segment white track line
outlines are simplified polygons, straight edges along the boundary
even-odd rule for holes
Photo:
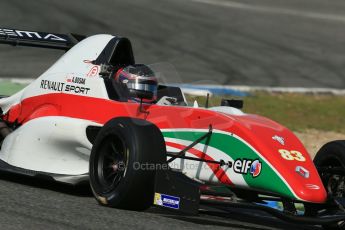
[[[190,85],[182,84],[181,86],[184,93],[196,95],[206,95],[211,92],[215,89],[227,89],[236,90],[242,92],[251,92],[260,91],[276,93],[289,93],[312,94],[326,94],[337,95],[341,96],[345,95],[345,90],[341,89],[329,88],[317,88],[295,87],[274,87],[256,86],[252,86],[230,85],[199,85],[201,89],[195,88],[197,85]],[[178,83],[174,85],[179,86]]]
[[[228,86],[218,85],[202,85],[203,89],[188,88],[188,85],[183,84],[179,87],[182,87],[184,92],[188,94],[195,94],[201,96],[207,95],[207,93],[212,94],[209,89],[220,88],[224,88],[241,91],[242,92],[250,92],[259,91],[283,93],[295,93],[310,94],[308,93],[315,94],[326,94],[341,95],[345,95],[345,90],[340,89],[328,88],[316,88],[294,87],[275,87],[253,86],[229,85]],[[9,81],[13,83],[28,84],[36,79],[8,78],[0,78],[0,85],[2,81]],[[174,84],[177,85],[179,84]]]
[[[8,81],[12,83],[25,84],[29,84],[35,80],[36,79],[26,78],[0,78],[0,84],[3,81]]]
[[[241,86],[235,85],[233,86],[224,86],[231,89],[236,90],[243,92],[251,92],[258,91],[282,93],[290,93],[311,94],[329,94],[342,96],[345,95],[345,90],[341,89],[327,88],[314,88],[294,87],[270,87],[250,86]]]
[[[344,23],[345,21],[345,16],[341,15],[329,14],[315,12],[300,10],[287,9],[283,8],[267,6],[250,5],[248,4],[230,1],[220,0],[192,0],[190,1],[201,3],[212,5],[221,6],[238,9],[257,12],[276,14],[283,15],[295,16],[313,19],[324,20],[335,21]]]

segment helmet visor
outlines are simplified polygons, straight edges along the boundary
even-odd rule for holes
[[[154,93],[154,96],[157,91],[157,85],[149,84],[144,84],[128,82],[127,85],[128,88],[131,89],[146,91],[150,91]]]

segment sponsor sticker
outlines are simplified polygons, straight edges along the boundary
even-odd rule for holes
[[[93,77],[97,75],[99,71],[99,67],[97,66],[93,66],[90,70],[88,74],[86,75],[89,77]]]
[[[85,85],[86,81],[86,79],[84,78],[72,76],[68,76],[66,79],[66,82],[69,83],[73,83],[78,84]]]
[[[4,36],[13,37],[17,37],[26,39],[30,39],[47,41],[62,42],[66,42],[67,40],[60,35],[49,33],[38,32],[30,31],[16,30],[10,29],[0,28],[0,35]]]
[[[285,139],[283,137],[276,135],[272,137],[272,139],[278,142],[282,145],[285,145]]]
[[[68,92],[76,94],[81,94],[86,95],[89,93],[90,89],[90,88],[68,84],[60,82],[51,81],[47,80],[42,80],[40,84],[40,88],[42,89],[54,91],[59,92]],[[71,79],[70,80],[69,82],[68,78],[66,81],[69,83],[73,83]],[[83,82],[86,83],[84,82],[86,81],[81,81],[77,84],[83,84]]]
[[[246,174],[251,174],[253,178],[254,178],[260,175],[262,168],[262,164],[259,160],[259,159],[252,160],[246,159],[237,159],[234,163],[234,164],[233,168],[236,173],[243,174],[248,175]]]
[[[297,166],[295,170],[299,175],[305,178],[309,178],[310,174],[308,170],[301,166]]]
[[[319,190],[320,188],[320,186],[313,184],[307,184],[305,185],[308,189],[315,190]]]
[[[154,200],[154,204],[160,206],[175,209],[179,209],[180,202],[180,198],[178,197],[168,195],[159,193],[155,193]]]

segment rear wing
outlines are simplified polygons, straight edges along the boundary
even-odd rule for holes
[[[63,50],[67,51],[80,41],[87,37],[86,36],[74,34],[68,34],[70,35],[52,33],[31,31],[14,29],[0,28],[0,44],[7,44],[15,46],[26,46],[44,48]]]

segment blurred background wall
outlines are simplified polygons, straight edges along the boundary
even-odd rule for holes
[[[170,79],[171,82],[204,83],[231,85],[314,87],[323,87],[344,88],[345,84],[345,2],[341,0],[326,1],[322,0],[255,0],[125,0],[61,0],[57,1],[45,0],[24,1],[16,0],[0,0],[0,27],[61,33],[77,33],[89,35],[100,33],[107,33],[124,36],[131,38],[137,62],[144,63],[170,62],[177,68],[181,79]],[[18,47],[0,46],[0,77],[15,78],[35,78],[53,63],[63,52],[59,51]]]

